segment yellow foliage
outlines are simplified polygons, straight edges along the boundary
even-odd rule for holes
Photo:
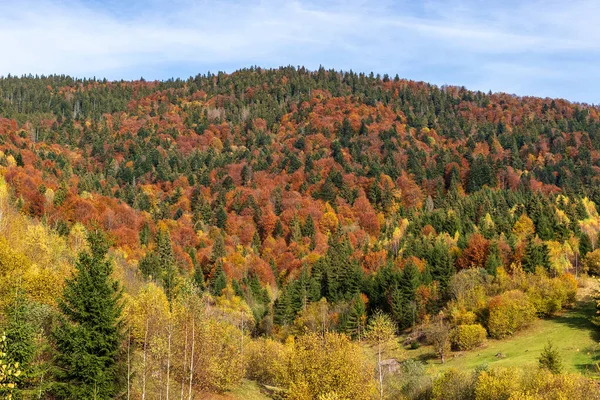
[[[518,238],[522,240],[527,237],[531,235],[535,232],[535,228],[532,220],[524,213],[523,213],[515,223],[513,227],[512,231]]]
[[[293,400],[313,399],[334,393],[340,398],[350,400],[372,399],[375,393],[375,384],[372,373],[372,366],[364,356],[360,347],[343,334],[327,333],[325,335],[309,334],[300,337],[294,342],[290,342],[293,347],[292,356],[289,363],[289,386],[288,399]]]
[[[324,233],[326,234],[335,232],[339,223],[338,217],[332,207],[327,202],[325,206],[325,211],[320,221],[320,225]]]
[[[585,196],[582,200],[582,204],[583,204],[588,214],[591,218],[598,218],[599,216],[594,202],[590,200],[586,197]]]
[[[477,379],[475,391],[475,396],[476,400],[486,400],[507,399],[511,397],[511,395],[518,393],[520,388],[520,383],[522,376],[522,371],[515,368],[497,368],[490,371],[482,371]]]
[[[245,355],[245,360],[247,367],[247,377],[260,383],[273,386],[285,386],[289,381],[287,367],[288,369],[288,361],[291,356],[290,352],[292,348],[272,339],[264,338],[259,338],[248,344]]]
[[[169,306],[167,298],[163,290],[151,281],[135,296],[125,296],[125,305],[124,314],[129,324],[132,336],[139,342],[143,342],[147,336],[151,336],[165,325],[165,323],[169,318]]]
[[[571,247],[568,242],[561,243],[557,241],[547,241],[546,244],[549,250],[549,255],[551,270],[557,274],[561,274],[565,272],[571,268],[571,263],[569,257],[573,255],[573,251]]]
[[[29,297],[39,302],[54,306],[56,299],[60,296],[64,282],[64,278],[70,275],[76,255],[67,245],[64,239],[42,224],[33,222],[10,205],[8,199],[8,189],[4,180],[0,178],[0,305],[5,304],[14,294],[15,288],[20,287],[26,290]]]
[[[6,157],[8,167],[14,167],[16,166],[16,162],[15,158],[11,155],[10,155]]]

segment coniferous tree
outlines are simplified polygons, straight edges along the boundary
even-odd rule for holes
[[[213,246],[212,251],[210,258],[211,263],[215,263],[225,256],[226,252],[225,251],[225,244],[223,236],[220,233],[215,239]]]
[[[498,268],[502,266],[502,260],[500,252],[497,243],[492,243],[494,244],[490,245],[488,255],[486,259],[485,268],[488,273],[495,276]]]
[[[177,266],[173,250],[169,233],[165,228],[158,231],[157,240],[157,247],[156,251],[158,256],[158,260],[160,267],[160,279],[170,304],[175,297],[179,281],[178,277]]]
[[[53,333],[54,342],[57,351],[54,360],[56,368],[54,391],[57,398],[72,399],[109,399],[119,394],[121,387],[120,370],[121,366],[120,347],[123,338],[121,330],[121,289],[119,283],[111,278],[112,261],[107,258],[108,245],[105,236],[98,232],[92,232],[88,238],[91,250],[81,252],[76,263],[76,274],[66,282],[62,298],[59,302],[59,307],[63,315]]]
[[[6,355],[6,360],[11,364],[18,365],[21,372],[15,379],[17,386],[15,393],[16,399],[21,398],[21,394],[32,388],[36,373],[33,363],[37,352],[35,340],[36,331],[36,327],[31,320],[32,305],[27,299],[22,291],[19,291],[14,301],[9,306],[6,311],[6,324],[4,327],[7,348]]]
[[[346,333],[350,335],[353,339],[361,340],[365,332],[366,324],[367,320],[366,307],[364,301],[358,295],[351,304],[350,309],[346,318],[345,329]]]
[[[211,287],[213,295],[220,296],[222,292],[227,286],[227,277],[224,270],[221,262],[218,261]]]
[[[550,371],[554,374],[560,374],[563,368],[561,355],[550,341],[544,348],[538,359],[539,366]]]
[[[550,267],[549,252],[547,245],[543,243],[539,243],[534,239],[530,239],[527,244],[525,251],[525,255],[522,262],[523,270],[527,272],[535,272],[536,267],[542,267],[549,271]]]
[[[579,246],[579,252],[581,257],[585,257],[587,253],[592,251],[593,249],[592,243],[588,235],[584,233],[582,233],[580,237]]]

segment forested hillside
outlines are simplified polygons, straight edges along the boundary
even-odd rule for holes
[[[7,373],[0,376],[0,392],[18,398],[197,398],[234,389],[245,378],[270,387],[269,395],[292,399],[459,398],[494,399],[532,393],[543,399],[560,390],[569,398],[586,398],[600,389],[592,381],[545,367],[530,378],[517,369],[444,372],[441,376],[431,375],[413,361],[398,364],[397,349],[431,345],[442,362],[454,351],[468,351],[484,344],[486,338],[505,339],[540,318],[550,318],[575,305],[580,275],[600,273],[600,214],[600,108],[561,100],[476,92],[458,87],[441,87],[384,76],[288,67],[272,70],[254,68],[162,82],[82,80],[65,76],[0,78],[0,303],[4,335],[0,357]]]

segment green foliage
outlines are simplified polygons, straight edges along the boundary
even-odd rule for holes
[[[106,258],[108,244],[105,236],[97,232],[92,232],[89,237],[90,250],[81,252],[76,263],[76,274],[66,282],[63,297],[59,302],[59,307],[63,315],[53,334],[54,343],[57,351],[54,360],[56,367],[55,375],[56,383],[53,389],[57,396],[63,398],[111,398],[120,392],[122,382],[120,373],[121,363],[120,348],[122,339],[121,324],[121,290],[118,283],[111,278],[113,268],[112,261]]]
[[[8,346],[6,337],[3,333],[0,339],[0,393],[5,399],[10,400],[12,399],[17,389],[17,383],[22,372],[20,369],[19,363],[11,361],[8,354],[10,350],[9,346]]]
[[[525,252],[524,258],[522,262],[523,268],[526,272],[535,272],[537,267],[542,267],[549,271],[550,269],[549,251],[545,243],[539,243],[533,239],[528,241]]]
[[[553,344],[554,343],[549,342],[545,347],[538,360],[540,368],[546,369],[555,374],[560,374],[563,368],[562,359],[558,351]]]

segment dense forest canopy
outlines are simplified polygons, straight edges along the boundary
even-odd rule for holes
[[[106,302],[132,316],[127,342],[144,350],[144,394],[149,326],[144,321],[166,319],[168,343],[185,324],[185,357],[189,359],[188,338],[199,317],[189,310],[215,308],[202,322],[224,337],[237,335],[224,321],[233,318],[243,333],[280,339],[306,332],[339,332],[336,351],[369,336],[371,315],[393,324],[394,333],[428,323],[454,329],[452,347],[467,349],[476,345],[479,337],[506,338],[537,316],[551,316],[575,302],[576,277],[582,272],[600,273],[600,251],[596,250],[600,225],[600,108],[561,100],[475,92],[460,87],[432,85],[372,74],[288,67],[276,69],[249,68],[230,73],[198,75],[185,80],[119,82],[63,76],[0,77],[0,170],[6,183],[3,198],[15,221],[28,217],[40,222],[35,228],[63,247],[50,253],[58,262],[47,272],[42,261],[23,258],[32,271],[30,275],[1,271],[6,281],[0,285],[0,304],[6,306],[23,297],[38,305],[76,314],[77,278],[68,278],[73,270],[86,271],[86,265],[108,265],[94,235],[87,250],[85,232],[104,231],[110,238],[117,276],[123,286]],[[224,390],[244,373],[206,377],[203,389]],[[69,324],[61,319],[54,348],[68,347]],[[149,311],[146,302],[159,305],[160,317],[138,314]],[[119,391],[108,383],[113,375],[101,376],[107,394]],[[0,255],[12,254],[9,244],[0,240]],[[23,296],[10,290],[17,282],[25,288]],[[261,339],[252,346],[281,346]],[[184,384],[189,368],[184,366],[178,377]],[[160,371],[171,370],[158,355]],[[265,378],[253,369],[253,380]],[[287,385],[274,378],[269,384]],[[64,286],[64,300],[56,301]],[[103,339],[115,344],[117,336]]]

